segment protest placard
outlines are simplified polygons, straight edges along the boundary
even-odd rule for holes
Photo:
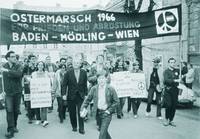
[[[130,97],[128,96],[135,98],[146,98],[147,96],[147,92],[146,88],[145,77],[144,73],[139,73],[121,72],[115,72],[115,73],[111,75],[111,84],[115,89],[119,98],[122,97]]]
[[[50,107],[52,103],[51,90],[50,79],[48,78],[33,78],[32,80],[31,78],[30,87],[30,92],[31,108],[35,108]]]

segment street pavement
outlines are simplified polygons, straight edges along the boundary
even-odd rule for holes
[[[190,109],[182,108],[178,108],[174,121],[177,127],[168,126],[166,127],[162,126],[163,120],[158,120],[155,116],[155,111],[156,107],[152,105],[152,110],[150,118],[145,117],[145,113],[146,103],[143,102],[140,107],[139,112],[139,117],[136,119],[134,119],[132,112],[127,113],[125,105],[124,112],[124,117],[121,119],[117,119],[115,114],[113,115],[113,119],[109,128],[109,131],[113,139],[200,139],[200,107],[194,107]],[[80,134],[77,132],[72,132],[68,112],[66,119],[62,124],[60,123],[57,114],[56,107],[55,105],[53,112],[48,114],[48,121],[51,123],[45,128],[40,125],[32,124],[28,124],[28,120],[25,114],[26,112],[22,106],[22,110],[21,108],[22,113],[19,117],[18,125],[19,133],[15,134],[14,139],[98,139],[98,132],[95,124],[95,120],[91,118],[85,123],[85,131],[86,131],[85,135]],[[4,135],[6,131],[7,124],[6,123],[6,114],[4,110],[0,110],[0,139],[5,139]],[[164,115],[164,108],[161,113]]]

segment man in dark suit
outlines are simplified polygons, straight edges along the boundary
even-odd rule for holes
[[[62,86],[62,95],[64,100],[67,99],[68,103],[68,109],[69,111],[71,124],[73,129],[72,131],[76,132],[77,130],[77,116],[78,114],[79,132],[79,133],[83,134],[85,133],[84,128],[84,119],[80,117],[80,108],[86,95],[87,95],[87,74],[85,70],[80,69],[81,65],[81,60],[77,59],[75,59],[73,63],[73,69],[71,69],[65,74]]]

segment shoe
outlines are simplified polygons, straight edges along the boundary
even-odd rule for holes
[[[160,120],[163,120],[163,117],[161,116],[156,117]]]
[[[52,113],[52,109],[51,111],[49,108],[48,113]]]
[[[28,123],[31,124],[34,122],[31,120],[29,120]]]
[[[79,130],[80,135],[81,134],[85,134],[85,131],[83,130]]]
[[[100,131],[100,126],[97,126],[97,130]]]
[[[72,130],[73,132],[77,132],[77,128],[73,128]]]
[[[35,124],[38,125],[42,122],[38,120],[36,120]]]
[[[162,124],[165,126],[169,126],[169,121],[167,120]]]
[[[120,119],[122,118],[121,115],[117,115],[117,118]]]
[[[174,127],[175,127],[177,126],[173,123],[175,122],[170,121],[169,124],[170,125]]]
[[[50,123],[48,121],[44,121],[42,125],[44,127],[45,127]]]
[[[63,119],[60,119],[60,123],[63,123]]]
[[[88,118],[87,115],[84,119],[85,123],[88,119]]]
[[[150,116],[150,112],[146,112],[145,115],[147,117],[149,117]]]
[[[14,133],[18,133],[20,131],[15,127],[13,130]]]
[[[9,133],[8,131],[5,135],[5,137],[9,138],[13,138],[14,137],[14,133],[9,131]]]
[[[138,116],[137,114],[135,115],[134,116],[135,119],[139,117]]]

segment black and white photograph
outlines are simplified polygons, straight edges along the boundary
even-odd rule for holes
[[[0,139],[150,139],[200,139],[200,0],[6,0],[0,0]]]

